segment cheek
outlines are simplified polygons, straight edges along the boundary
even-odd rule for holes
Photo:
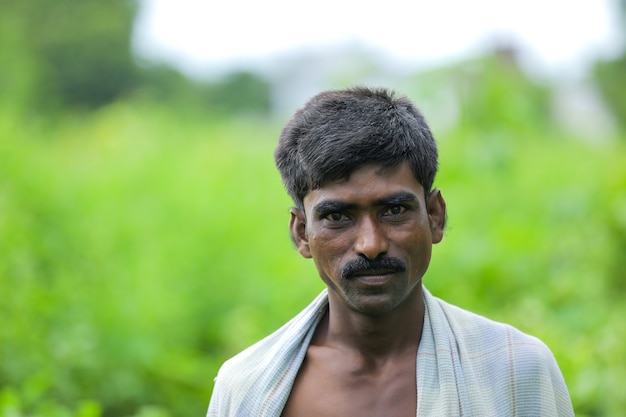
[[[426,237],[423,235],[419,235],[414,237],[413,243],[410,248],[410,256],[412,265],[411,269],[412,269],[421,275],[426,271],[430,262],[432,250],[432,246],[430,242],[430,237]]]
[[[427,220],[422,220],[420,219],[403,227],[395,229],[391,231],[390,238],[399,244],[407,248],[414,248],[423,246],[431,243],[431,232]]]
[[[343,258],[350,247],[349,240],[342,236],[337,236],[336,234],[327,232],[309,233],[309,246],[315,263],[319,270],[329,273],[337,270],[341,267]]]
[[[418,227],[411,227],[401,231],[397,231],[395,238],[395,242],[398,244],[411,260],[413,264],[413,268],[421,269],[429,263],[431,254],[432,244],[430,230],[427,226],[421,225]]]

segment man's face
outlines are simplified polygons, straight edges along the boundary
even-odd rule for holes
[[[311,191],[304,197],[304,213],[299,210],[292,211],[291,230],[300,252],[304,257],[313,258],[319,273],[329,290],[329,296],[364,314],[381,314],[392,311],[415,293],[429,264],[432,244],[441,241],[445,204],[438,189],[432,192],[426,205],[423,188],[415,178],[408,164],[404,163],[396,167],[385,169],[378,165],[369,165],[356,170],[347,180],[333,181],[316,190]]]

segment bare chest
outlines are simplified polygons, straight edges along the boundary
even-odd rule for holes
[[[327,416],[356,417],[415,417],[417,396],[415,369],[415,355],[411,353],[392,361],[377,365],[369,364],[358,358],[342,357],[322,354],[318,355],[314,352],[308,355],[301,367],[281,417],[323,417]]]

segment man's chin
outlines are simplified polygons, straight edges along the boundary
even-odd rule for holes
[[[402,302],[402,300],[389,294],[383,294],[360,294],[357,296],[350,296],[347,301],[351,308],[355,311],[365,315],[374,316],[380,316],[394,311]]]

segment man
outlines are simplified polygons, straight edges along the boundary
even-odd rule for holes
[[[284,183],[296,206],[291,211],[290,232],[301,256],[312,259],[327,289],[306,308],[276,332],[226,362],[219,371],[207,416],[359,417],[444,416],[570,416],[574,414],[564,380],[550,350],[541,341],[504,324],[497,323],[448,304],[430,294],[421,283],[430,261],[432,245],[442,241],[447,209],[441,192],[432,186],[438,168],[436,143],[423,117],[407,98],[398,98],[386,90],[359,88],[325,92],[315,96],[293,116],[282,132],[274,157]]]

